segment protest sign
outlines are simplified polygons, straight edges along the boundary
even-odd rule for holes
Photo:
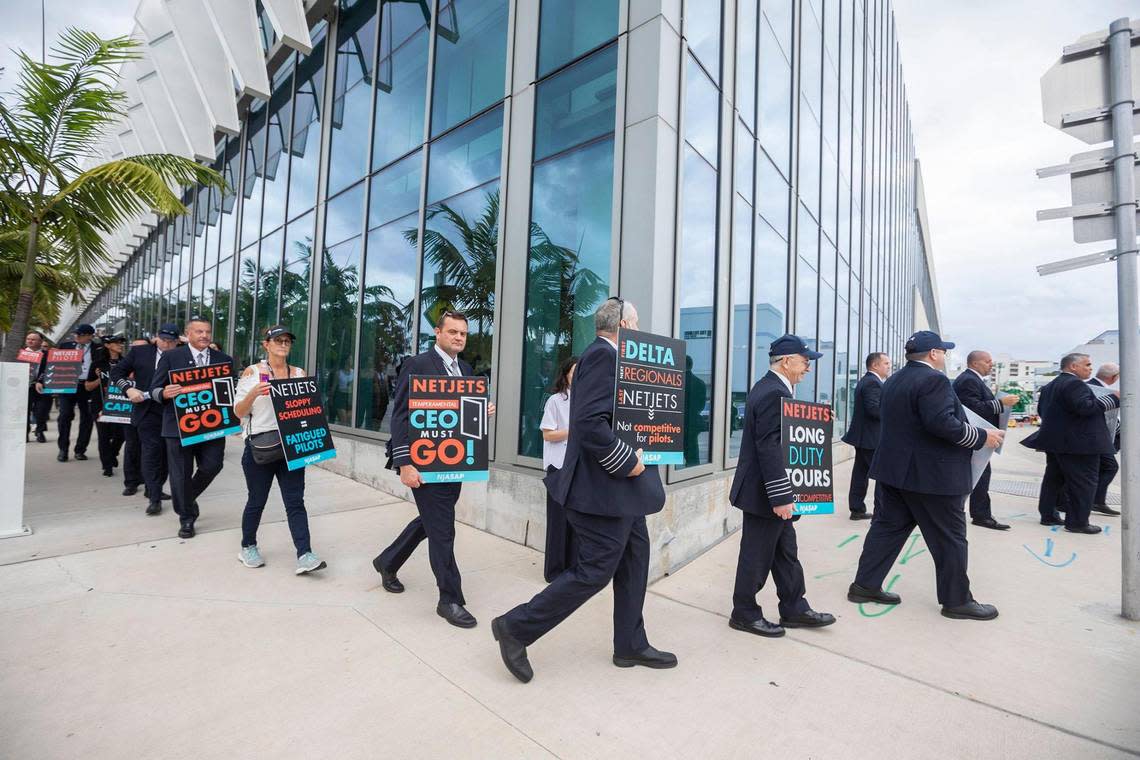
[[[130,424],[133,404],[123,391],[117,385],[110,383],[104,374],[102,392],[102,402],[98,418],[98,422],[120,424]]]
[[[65,394],[76,393],[78,384],[82,378],[81,373],[84,349],[49,349],[43,379],[43,394]]]
[[[311,377],[270,380],[270,397],[288,469],[293,470],[335,457],[336,453],[316,378]]]
[[[34,380],[38,372],[40,363],[42,358],[42,352],[37,350],[22,348],[17,355],[17,361],[28,363],[29,367],[30,379]]]
[[[413,375],[410,379],[408,408],[409,418],[410,458],[425,483],[484,481],[488,479],[488,385],[486,377],[426,376]]]
[[[621,329],[618,335],[618,350],[613,428],[617,437],[635,449],[643,450],[642,463],[646,465],[679,465],[684,463],[686,343],[682,340],[633,330]]]
[[[169,371],[169,384],[182,386],[181,392],[172,399],[181,445],[185,447],[240,432],[240,421],[233,410],[234,383],[232,366],[228,363],[223,363]]]
[[[781,402],[781,442],[784,453],[784,463],[792,488],[794,515],[819,514],[832,514],[834,510],[832,467],[832,449],[833,411],[828,405],[783,398]]]
[[[976,486],[995,450],[987,447],[973,451],[971,460],[972,476],[972,487]],[[984,436],[985,431],[997,429],[993,425],[968,408],[963,407],[969,424],[981,429]]]

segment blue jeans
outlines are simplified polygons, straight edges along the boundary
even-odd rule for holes
[[[256,535],[274,478],[277,480],[285,507],[288,525],[298,557],[311,551],[307,514],[304,504],[304,491],[305,485],[304,468],[290,471],[284,458],[269,464],[257,464],[253,459],[250,446],[247,441],[242,459],[242,465],[247,485],[248,495],[242,518],[242,547],[257,545]]]

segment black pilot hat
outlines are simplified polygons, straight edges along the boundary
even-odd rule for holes
[[[795,335],[789,334],[785,334],[771,343],[769,353],[770,357],[782,356],[796,354],[802,355],[809,360],[818,359],[824,355],[809,348],[803,339]]]
[[[296,337],[285,325],[275,325],[266,329],[263,338],[264,341],[271,341],[282,335],[288,335],[295,343]]]

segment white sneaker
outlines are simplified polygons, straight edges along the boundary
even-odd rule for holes
[[[302,555],[298,559],[295,574],[299,575],[308,573],[322,569],[326,567],[326,563],[310,551]]]
[[[239,553],[238,558],[246,567],[255,568],[264,566],[265,563],[256,544],[250,546],[242,547]]]

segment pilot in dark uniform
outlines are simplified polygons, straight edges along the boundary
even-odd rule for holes
[[[880,436],[880,402],[882,385],[891,372],[891,363],[888,355],[881,352],[872,352],[866,357],[865,364],[867,371],[856,386],[853,401],[851,422],[842,440],[856,449],[849,489],[850,520],[870,519],[865,503],[870,465]],[[877,510],[879,502],[877,489],[873,500]]]
[[[1107,490],[1120,469],[1115,454],[1101,454],[1098,473],[1098,483],[1091,511],[1110,516],[1119,516],[1120,512],[1107,505]],[[1114,385],[1119,378],[1119,365],[1112,363],[1107,363],[1098,368],[1096,375],[1088,381],[1088,385],[1106,388]],[[1114,427],[1108,431],[1113,439],[1114,452],[1120,452],[1120,423],[1118,418]]]
[[[994,362],[988,352],[975,350],[967,355],[967,368],[953,381],[953,388],[961,404],[995,427],[999,426],[1001,413],[1006,406],[1012,406],[1019,398],[1012,394],[999,401],[990,389],[987,380]],[[972,524],[995,530],[1008,530],[1010,526],[999,522],[992,516],[989,488],[991,476],[991,468],[989,462],[970,495],[969,508]]]
[[[200,513],[197,500],[222,470],[227,438],[221,437],[187,446],[181,445],[174,405],[171,400],[180,393],[180,386],[169,383],[169,371],[229,363],[232,376],[236,378],[237,374],[232,357],[220,351],[209,348],[212,338],[212,325],[209,320],[199,317],[191,317],[186,326],[186,333],[189,343],[164,353],[159,360],[153,376],[149,395],[153,401],[164,406],[161,434],[165,442],[173,507],[180,520],[179,538],[187,539],[196,536],[195,523]]]
[[[847,593],[849,601],[899,604],[900,596],[882,589],[882,582],[917,524],[935,563],[938,601],[946,618],[988,620],[998,616],[995,606],[977,603],[970,594],[964,501],[973,488],[971,453],[984,447],[997,448],[1005,434],[997,430],[984,431],[967,423],[965,413],[944,373],[945,351],[955,346],[929,331],[918,331],[906,342],[907,365],[892,375],[884,385],[881,406],[883,424],[880,442],[872,464],[871,474],[881,489],[881,505],[876,511],[864,543],[857,574]]]
[[[1104,411],[1120,407],[1119,396],[1114,394],[1098,397],[1084,381],[1092,374],[1091,360],[1086,354],[1065,355],[1061,361],[1061,373],[1042,390],[1040,404],[1041,428],[1024,441],[1028,447],[1047,453],[1047,465],[1039,499],[1042,523],[1046,525],[1059,523],[1055,512],[1049,515],[1049,510],[1056,507],[1058,490],[1063,487],[1067,503],[1064,521],[1066,531],[1092,535],[1101,531],[1101,527],[1088,524],[1098,482],[1101,456],[1114,453],[1113,439],[1104,420]]]
[[[794,385],[810,372],[810,361],[823,356],[808,347],[800,337],[785,334],[769,346],[770,371],[751,388],[746,401],[743,437],[738,464],[730,490],[730,503],[743,511],[743,524],[729,625],[734,629],[766,637],[783,637],[786,627],[823,627],[835,622],[833,615],[812,610],[804,596],[806,590],[803,569],[799,561],[793,510],[793,497],[781,441],[781,399],[792,398]],[[779,601],[780,624],[774,624],[763,617],[755,596],[764,585],[770,573],[773,577]]]
[[[134,404],[131,417],[139,438],[141,471],[148,503],[145,514],[156,515],[162,512],[161,500],[168,498],[162,491],[168,472],[166,448],[162,435],[163,407],[146,393],[153,384],[157,367],[162,356],[178,347],[179,330],[175,324],[167,323],[160,327],[154,343],[132,347],[126,356],[111,369],[111,381],[122,389]],[[134,495],[138,489],[125,488],[123,495]]]
[[[395,540],[373,560],[373,566],[381,575],[383,588],[392,593],[401,593],[405,588],[397,576],[398,571],[425,538],[428,542],[429,561],[439,590],[438,614],[453,625],[464,628],[476,627],[478,621],[466,610],[460,574],[454,554],[455,524],[455,506],[461,491],[461,483],[424,483],[410,456],[409,414],[408,403],[410,378],[414,375],[437,376],[470,376],[474,374],[472,366],[457,356],[466,346],[468,330],[466,316],[459,312],[445,311],[439,318],[435,330],[437,341],[430,349],[403,362],[395,389],[388,465],[397,469],[402,483],[411,489],[419,513]],[[488,411],[492,415],[495,407],[489,404]]]
[[[507,669],[524,684],[534,677],[525,649],[554,628],[612,580],[614,589],[613,663],[620,667],[672,668],[677,664],[677,657],[649,646],[643,618],[650,550],[645,516],[662,510],[666,496],[656,466],[643,466],[640,453],[619,439],[612,430],[619,326],[637,330],[637,313],[632,304],[611,297],[595,312],[596,339],[581,355],[575,375],[570,407],[569,434],[563,468],[547,476],[551,497],[564,506],[567,520],[578,538],[578,552],[573,565],[562,572],[539,594],[492,621],[492,631]]]

